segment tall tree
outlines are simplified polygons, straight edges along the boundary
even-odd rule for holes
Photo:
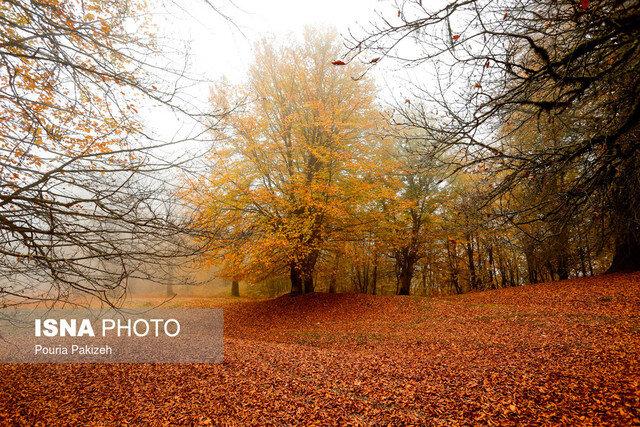
[[[373,194],[377,180],[367,179],[376,172],[377,164],[371,157],[382,142],[376,131],[382,119],[374,103],[375,90],[370,80],[352,78],[359,70],[331,64],[339,54],[339,46],[335,34],[318,32],[308,29],[301,42],[289,42],[284,47],[265,40],[256,46],[256,58],[245,84],[239,86],[221,85],[212,93],[212,101],[216,107],[228,108],[229,99],[242,98],[245,104],[225,118],[223,129],[216,134],[218,140],[213,149],[211,175],[204,180],[194,183],[205,196],[195,196],[194,204],[201,206],[198,226],[211,230],[208,246],[210,260],[223,263],[223,270],[255,280],[286,273],[290,277],[292,294],[313,292],[316,268],[319,258],[336,242],[362,223],[358,211]]]
[[[377,225],[395,263],[395,272],[397,280],[396,294],[408,296],[411,292],[412,281],[419,261],[424,257],[427,245],[432,244],[436,237],[436,210],[440,204],[444,192],[440,187],[442,171],[438,171],[432,162],[426,161],[425,156],[420,156],[420,150],[425,138],[415,134],[396,138],[394,147],[395,167],[391,172],[397,181],[394,197],[383,202],[383,222]]]

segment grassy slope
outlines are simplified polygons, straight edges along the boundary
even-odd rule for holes
[[[302,297],[283,297],[268,301],[231,303],[218,299],[191,299],[173,303],[194,306],[221,305],[225,307],[225,364],[213,366],[197,365],[6,365],[0,366],[0,422],[46,420],[59,422],[142,423],[166,421],[174,423],[313,423],[421,423],[451,425],[471,420],[483,423],[516,424],[539,422],[547,424],[640,424],[640,317],[640,275],[607,276],[432,299],[408,297],[376,297],[364,295],[314,295]]]

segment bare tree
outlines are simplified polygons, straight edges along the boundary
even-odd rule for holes
[[[193,251],[185,234],[189,211],[176,204],[173,195],[176,172],[187,164],[192,156],[182,152],[176,144],[208,134],[217,116],[199,110],[185,97],[183,88],[196,83],[185,71],[185,56],[176,68],[168,62],[169,54],[151,32],[145,8],[127,0],[97,1],[7,0],[0,7],[0,187],[0,308],[28,302],[67,299],[74,293],[90,294],[109,304],[124,294],[129,278],[139,277],[162,282],[171,264]],[[163,108],[189,122],[195,132],[168,140],[156,138],[143,124],[139,110],[144,107]]]

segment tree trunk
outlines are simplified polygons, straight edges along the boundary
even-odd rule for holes
[[[516,282],[515,274],[514,269],[514,265],[513,260],[509,257],[508,263],[509,281],[509,285],[511,286],[515,286]]]
[[[557,272],[559,280],[565,280],[569,278],[569,256],[568,252],[569,242],[568,231],[565,226],[561,231],[559,237],[559,242],[557,261]]]
[[[313,293],[314,291],[314,284],[313,275],[312,273],[310,274],[305,274],[304,278],[303,279],[304,289],[304,293],[306,294]]]
[[[378,273],[378,254],[377,251],[374,255],[374,264],[372,282],[372,292],[371,290],[372,295],[375,295],[377,291]]]
[[[314,293],[314,270],[318,255],[317,251],[313,251],[299,263],[293,262],[290,265],[291,295],[297,295],[309,293]]]
[[[617,189],[613,198],[615,211],[612,218],[615,243],[613,258],[607,273],[640,271],[640,219],[638,215],[638,211],[640,204],[640,192],[637,187],[639,156],[638,152],[633,152],[629,156],[626,166],[622,168],[617,184]],[[634,145],[638,143],[634,140]]]
[[[412,272],[407,271],[403,271],[400,276],[399,279],[399,288],[398,295],[410,295],[412,276]]]
[[[166,285],[166,296],[169,297],[173,297],[176,295],[174,291],[173,290],[173,284],[170,283]]]
[[[365,294],[368,293],[370,278],[370,271],[369,262],[368,259],[363,268],[363,278],[361,292]]]
[[[336,252],[334,256],[334,265],[332,270],[330,279],[328,292],[331,293],[336,293],[337,289],[337,278],[339,267],[340,256],[339,252]]]
[[[479,240],[477,240],[476,249],[476,282],[477,280],[476,287],[478,290],[482,290],[486,288],[485,283],[483,271],[484,271],[485,258],[482,252],[482,247]]]
[[[336,293],[337,285],[337,279],[335,275],[332,275],[331,279],[330,279],[328,291],[330,293]]]
[[[473,252],[473,248],[471,240],[471,236],[468,236],[466,248],[467,250],[468,263],[469,273],[469,288],[472,290],[477,290],[478,286],[475,267]]]
[[[617,239],[614,251],[612,262],[607,272],[610,273],[640,271],[640,241],[637,233],[632,232],[625,236],[621,236]]]
[[[534,258],[533,250],[529,249],[525,251],[525,257],[526,261],[527,269],[528,280],[530,284],[534,284],[538,282],[537,264]]]
[[[314,282],[314,276],[315,268],[318,257],[318,250],[311,252],[306,258],[303,263],[303,272],[304,292],[308,294],[308,293],[312,293],[315,291]]]
[[[546,267],[550,277],[551,278],[547,281],[554,281],[556,280],[555,269],[553,265],[549,259],[546,263]]]
[[[395,254],[396,263],[397,285],[397,295],[410,295],[411,285],[417,259],[414,253],[409,248],[405,248]]]
[[[296,266],[294,261],[290,265],[291,295],[299,295],[303,293],[303,287],[302,278],[299,270]]]
[[[495,274],[495,265],[493,252],[493,248],[492,244],[491,244],[487,246],[488,259],[489,267],[488,265],[489,271],[488,269],[489,275],[490,289],[494,289],[497,288],[494,278]]]
[[[168,297],[172,297],[176,296],[176,293],[174,292],[173,285],[175,282],[175,278],[174,269],[172,266],[167,273],[166,280],[167,280],[166,291],[166,296]]]
[[[582,277],[586,277],[588,273],[587,272],[585,249],[581,246],[580,245],[579,252],[580,267],[581,269]]]
[[[233,280],[231,284],[231,296],[235,297],[239,297],[240,296],[239,287],[239,283],[237,280]]]
[[[452,239],[448,239],[447,244],[447,256],[449,264],[451,284],[456,294],[462,294],[463,290],[460,284],[459,279],[459,269],[457,261],[457,256],[456,241]]]
[[[498,267],[500,274],[500,279],[501,287],[503,288],[507,287],[508,280],[506,267],[502,252],[500,252],[502,251],[498,252]]]

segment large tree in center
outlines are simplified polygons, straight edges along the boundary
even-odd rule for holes
[[[195,202],[200,205],[200,227],[209,230],[209,258],[221,266],[223,275],[231,278],[257,280],[278,275],[290,277],[292,294],[314,292],[314,270],[323,250],[361,222],[357,211],[373,193],[374,179],[367,179],[377,168],[372,156],[381,140],[375,132],[381,117],[374,104],[374,86],[366,79],[353,79],[361,70],[331,63],[339,56],[339,47],[335,35],[306,30],[303,41],[280,46],[266,40],[256,46],[256,57],[245,84],[237,86],[222,84],[213,91],[212,100],[216,108],[226,109],[231,99],[242,98],[244,106],[226,117],[211,157],[213,163],[210,176],[196,184],[203,196],[195,196]]]

